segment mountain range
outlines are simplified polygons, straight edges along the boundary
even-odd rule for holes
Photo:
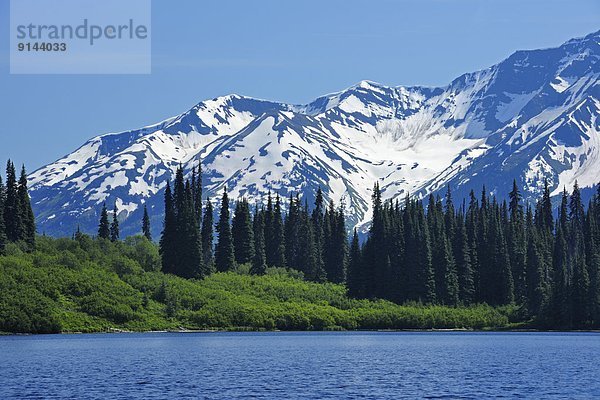
[[[261,100],[234,94],[200,102],[184,113],[151,126],[119,133],[110,133],[92,138],[76,150],[30,175],[30,191],[39,232],[54,235],[70,235],[79,225],[84,232],[95,233],[101,204],[117,205],[123,235],[140,232],[143,204],[149,207],[155,238],[162,229],[163,193],[168,180],[172,180],[179,164],[188,173],[201,161],[205,194],[216,202],[225,187],[232,199],[247,197],[254,205],[265,201],[269,191],[286,197],[298,192],[312,202],[317,188],[323,189],[326,200],[344,201],[350,226],[365,227],[371,216],[371,189],[378,180],[385,199],[404,198],[407,194],[423,197],[431,193],[443,195],[449,185],[456,199],[464,199],[472,188],[478,193],[484,184],[491,195],[504,196],[510,189],[514,178],[523,189],[524,200],[532,202],[542,191],[544,179],[548,180],[554,197],[577,182],[589,192],[600,179],[600,31],[549,49],[518,51],[499,63],[483,70],[462,75],[443,87],[402,86],[390,87],[365,80],[345,90],[320,97],[308,104],[297,105]]]

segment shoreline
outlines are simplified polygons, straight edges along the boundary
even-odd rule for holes
[[[441,328],[421,329],[366,329],[344,330],[277,330],[251,329],[240,327],[239,328],[221,329],[196,329],[166,330],[156,330],[138,331],[119,329],[104,331],[84,332],[70,331],[51,333],[22,333],[0,332],[0,337],[15,336],[65,335],[128,334],[176,333],[183,334],[203,333],[207,334],[212,333],[358,333],[362,332],[367,333],[587,333],[600,334],[600,329],[578,330],[554,329],[537,329],[527,328],[517,329],[509,328],[505,329],[499,328],[482,329],[452,328],[445,329]]]

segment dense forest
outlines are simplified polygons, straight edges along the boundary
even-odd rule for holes
[[[183,169],[178,170],[173,185],[166,188],[164,230],[160,242],[163,271],[185,277],[203,278],[215,271],[231,271],[239,264],[251,264],[251,273],[262,274],[267,267],[286,267],[301,271],[309,281],[345,284],[351,297],[389,300],[398,304],[409,302],[455,306],[485,303],[494,306],[518,304],[524,320],[534,318],[538,323],[554,327],[583,328],[597,326],[600,320],[600,189],[585,209],[577,183],[569,194],[564,190],[556,220],[547,181],[537,204],[523,204],[519,189],[515,181],[506,201],[500,203],[483,188],[479,197],[472,190],[469,198],[455,205],[449,187],[444,199],[430,195],[426,202],[407,196],[404,201],[382,201],[380,187],[375,183],[373,190],[373,216],[367,239],[361,245],[356,230],[348,243],[343,204],[326,203],[320,190],[316,194],[312,208],[297,195],[290,197],[284,215],[280,196],[268,196],[265,206],[258,206],[253,213],[247,199],[238,199],[230,218],[230,200],[224,190],[216,226],[217,239],[213,255],[212,208],[208,198],[204,214],[202,208],[201,170],[199,166],[190,179],[185,181]]]
[[[36,238],[34,218],[29,201],[25,168],[17,181],[14,165],[8,162],[6,185],[0,184],[0,330],[33,332],[74,330],[93,331],[116,325],[126,329],[227,328],[244,326],[264,329],[500,327],[519,321],[522,327],[585,329],[597,327],[600,321],[600,190],[585,208],[577,185],[563,193],[559,209],[554,211],[547,182],[537,204],[524,204],[515,182],[506,202],[500,203],[483,188],[481,194],[455,204],[449,187],[444,199],[431,196],[425,201],[407,196],[404,201],[383,201],[377,183],[373,189],[373,218],[366,238],[361,244],[357,231],[348,237],[343,204],[327,203],[319,189],[311,206],[298,195],[285,199],[269,194],[264,204],[253,207],[244,198],[231,202],[225,190],[217,210],[202,195],[202,172],[200,166],[185,180],[183,168],[178,168],[174,182],[166,184],[163,230],[158,247],[151,241],[150,218],[146,209],[140,222],[141,235],[120,240],[118,210],[102,206],[97,235],[93,238],[77,230],[71,239]],[[207,287],[215,284],[225,291],[219,295],[208,294]],[[130,293],[126,297],[110,293],[115,287]],[[307,296],[320,304],[319,312],[302,296]],[[211,309],[210,318],[190,318]],[[299,325],[287,321],[291,318],[306,321]],[[288,292],[302,292],[299,300]],[[197,299],[192,302],[181,299],[191,296]],[[289,316],[292,304],[296,312]]]

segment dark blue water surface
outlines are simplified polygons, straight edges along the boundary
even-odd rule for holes
[[[600,398],[600,335],[591,333],[466,333],[450,332],[388,333],[370,332],[314,333],[164,333],[19,336],[0,337],[0,398],[147,399],[210,398],[220,399],[247,398],[291,399],[296,398],[364,398],[385,399],[408,398],[574,398]]]

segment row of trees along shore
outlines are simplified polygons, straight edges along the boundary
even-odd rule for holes
[[[34,216],[30,202],[27,185],[27,178],[25,167],[22,167],[19,179],[17,180],[15,167],[12,161],[8,160],[6,170],[6,185],[4,185],[0,176],[0,254],[3,254],[7,242],[21,242],[27,250],[32,251],[35,247],[35,238],[36,232]]]
[[[534,318],[553,327],[595,327],[600,325],[600,187],[585,208],[577,183],[570,194],[564,189],[558,210],[553,210],[547,181],[542,194],[535,204],[523,204],[518,186],[514,182],[507,201],[500,203],[483,188],[478,197],[472,190],[469,198],[456,205],[449,189],[444,199],[430,195],[425,202],[408,196],[402,201],[383,201],[378,184],[373,189],[373,218],[366,240],[361,244],[356,230],[348,243],[343,204],[326,203],[319,189],[312,208],[298,196],[290,197],[284,214],[281,197],[269,195],[265,205],[252,208],[246,199],[238,199],[231,217],[229,197],[224,190],[216,225],[210,200],[202,204],[201,166],[186,181],[182,168],[177,169],[175,181],[166,187],[164,228],[159,243],[163,272],[190,278],[203,278],[216,271],[230,271],[240,264],[248,264],[252,274],[263,274],[267,267],[286,267],[301,271],[307,280],[345,284],[351,296],[359,298],[383,298],[399,303],[415,302],[456,306],[484,303],[495,305],[519,304],[523,320]],[[17,181],[14,163],[8,161],[5,185],[0,179],[0,254],[7,242],[21,242],[24,249],[35,250],[35,222],[27,190],[27,178],[24,166]],[[115,211],[111,223],[105,205],[101,214],[98,237],[119,241],[119,227]],[[150,240],[150,219],[144,208],[143,233]]]
[[[591,326],[600,322],[600,189],[585,209],[577,183],[571,193],[563,192],[555,221],[548,182],[536,204],[524,204],[519,188],[514,182],[507,201],[500,203],[483,188],[479,196],[471,191],[469,198],[455,205],[449,187],[444,198],[430,196],[425,202],[408,196],[402,201],[383,201],[378,183],[373,188],[373,218],[366,240],[361,244],[356,230],[348,243],[343,204],[325,203],[321,190],[317,191],[312,208],[297,195],[289,197],[286,213],[282,211],[282,198],[268,194],[265,206],[258,206],[253,210],[246,199],[237,199],[231,216],[229,195],[224,190],[216,224],[216,245],[213,246],[213,208],[208,198],[202,208],[201,170],[199,166],[190,179],[185,181],[183,170],[179,167],[174,183],[166,187],[164,228],[160,242],[163,271],[189,278],[202,278],[215,271],[228,271],[240,264],[251,264],[251,273],[262,274],[267,267],[287,267],[303,272],[306,279],[313,281],[343,283],[353,297],[387,299],[397,303],[416,302],[454,306],[484,303],[495,305],[520,304],[523,318],[535,317],[555,326]]]

